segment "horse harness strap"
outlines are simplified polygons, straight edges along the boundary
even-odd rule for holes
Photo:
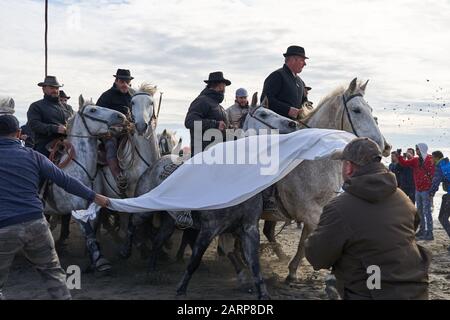
[[[346,100],[345,97],[345,95],[342,96],[344,106],[344,110],[342,114],[341,127],[342,130],[344,130],[344,114],[346,114],[352,130],[354,135],[358,137],[360,137],[359,136],[356,131],[351,117],[349,109],[347,103],[351,100],[356,97],[360,97],[364,96],[360,93],[349,96]]]
[[[260,106],[256,108],[252,111],[249,111],[248,114],[250,116],[263,124],[271,129],[277,129],[277,128],[268,123],[263,120],[259,118],[254,116],[254,112],[258,109],[261,108],[261,104]]]

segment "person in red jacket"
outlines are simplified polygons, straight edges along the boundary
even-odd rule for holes
[[[432,156],[428,154],[428,146],[424,143],[420,143],[416,145],[416,152],[419,157],[414,157],[408,160],[400,156],[398,157],[399,163],[402,166],[413,168],[413,174],[416,190],[416,204],[421,220],[419,231],[417,234],[417,240],[434,240],[433,231],[433,224],[431,212],[431,202],[430,191],[435,168]]]

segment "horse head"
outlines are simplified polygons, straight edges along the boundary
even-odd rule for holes
[[[140,86],[137,92],[133,96],[131,102],[131,111],[134,121],[135,127],[137,132],[140,136],[144,135],[147,130],[151,127],[151,119],[156,118],[155,114],[154,101],[154,94],[158,87],[145,83]]]

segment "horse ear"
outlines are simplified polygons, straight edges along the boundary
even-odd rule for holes
[[[79,99],[79,109],[81,109],[84,105],[85,101],[83,96],[84,95],[80,94]]]
[[[369,81],[368,79],[360,88],[364,93],[365,91],[365,90]]]
[[[264,98],[262,102],[262,106],[265,108],[269,108],[269,102],[267,96],[265,97]]]
[[[13,110],[14,110],[15,106],[15,102],[13,98],[11,98],[9,102],[9,108]]]
[[[252,97],[251,106],[252,107],[256,107],[258,99],[258,92],[255,92]]]
[[[165,128],[162,134],[164,135],[167,135],[167,130]]]
[[[182,141],[183,141],[181,137],[180,136],[178,143],[182,143]]]
[[[356,90],[357,84],[357,78],[354,78],[351,82],[347,90],[346,89],[346,93],[351,94]]]

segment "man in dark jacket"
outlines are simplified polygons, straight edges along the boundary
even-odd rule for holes
[[[332,200],[325,206],[316,230],[307,239],[304,254],[315,270],[332,268],[336,277],[338,291],[343,299],[428,299],[428,270],[431,259],[430,253],[415,242],[415,231],[418,227],[419,217],[414,206],[405,194],[397,186],[395,176],[381,164],[382,154],[377,144],[368,138],[357,138],[348,144],[343,151],[336,154],[331,158],[343,161],[342,174],[345,182],[343,188],[345,192]]]
[[[204,133],[209,129],[215,129],[220,130],[225,138],[225,131],[229,126],[225,109],[220,104],[224,99],[225,87],[231,84],[230,80],[225,79],[222,72],[214,72],[209,74],[209,79],[203,81],[208,85],[191,104],[187,113],[185,120],[185,127],[190,130],[191,144],[191,154],[194,155],[205,150],[209,146],[215,144],[213,140],[203,140]],[[216,141],[215,143],[221,142],[223,141]]]
[[[398,187],[404,191],[406,195],[407,195],[415,205],[415,188],[413,176],[413,170],[408,167],[404,167],[399,164],[398,158],[398,154],[395,150],[391,154],[391,163],[389,166],[389,170],[393,172],[395,175],[398,183]]]
[[[41,275],[47,288],[48,292],[53,299],[70,299],[71,295],[66,285],[65,273],[60,264],[55,248],[54,241],[47,222],[43,216],[43,206],[38,194],[38,186],[40,177],[51,180],[66,191],[90,201],[94,201],[101,206],[106,206],[108,202],[107,198],[97,194],[85,186],[78,180],[71,177],[58,168],[45,157],[29,148],[23,147],[19,139],[21,134],[17,119],[11,115],[0,116],[0,248],[0,300],[4,298],[2,292],[11,265],[16,254],[21,251]]]
[[[47,76],[44,81],[38,84],[42,89],[44,93],[44,98],[31,104],[27,113],[28,122],[27,123],[34,134],[35,144],[35,150],[48,157],[50,152],[48,150],[48,144],[54,140],[63,137],[66,133],[66,123],[71,114],[66,108],[62,106],[59,100],[59,88],[63,86],[58,81],[55,76]]]
[[[70,96],[67,96],[65,92],[62,90],[60,90],[59,95],[60,102],[63,107],[72,115],[74,114],[74,112],[72,106],[68,104],[68,100],[70,99]]]
[[[305,84],[298,75],[306,64],[306,59],[304,47],[294,46],[290,46],[284,54],[285,59],[285,63],[283,67],[271,73],[265,80],[263,90],[261,97],[261,101],[266,97],[268,98],[269,108],[280,115],[294,119],[296,119],[302,116],[302,112],[301,108],[304,102],[308,101],[307,97],[307,93],[305,88]]]
[[[101,95],[96,104],[96,105],[121,112],[126,116],[130,118],[130,110],[132,97],[130,84],[133,79],[129,70],[119,68],[114,76],[116,79],[112,87]],[[119,141],[118,137],[112,137],[103,139],[106,151],[106,159],[111,172],[116,180],[117,186],[121,194],[125,194],[127,187],[127,180],[126,173],[121,171],[117,157],[117,153]]]
[[[450,235],[450,174],[450,163],[448,158],[444,158],[443,152],[439,151],[435,151],[431,154],[436,165],[436,170],[432,182],[432,186],[430,190],[430,197],[434,197],[435,194],[438,190],[441,183],[443,184],[443,189],[447,193],[443,195],[442,200],[439,216],[438,218],[444,229],[450,238]],[[450,245],[446,250],[450,251]]]

